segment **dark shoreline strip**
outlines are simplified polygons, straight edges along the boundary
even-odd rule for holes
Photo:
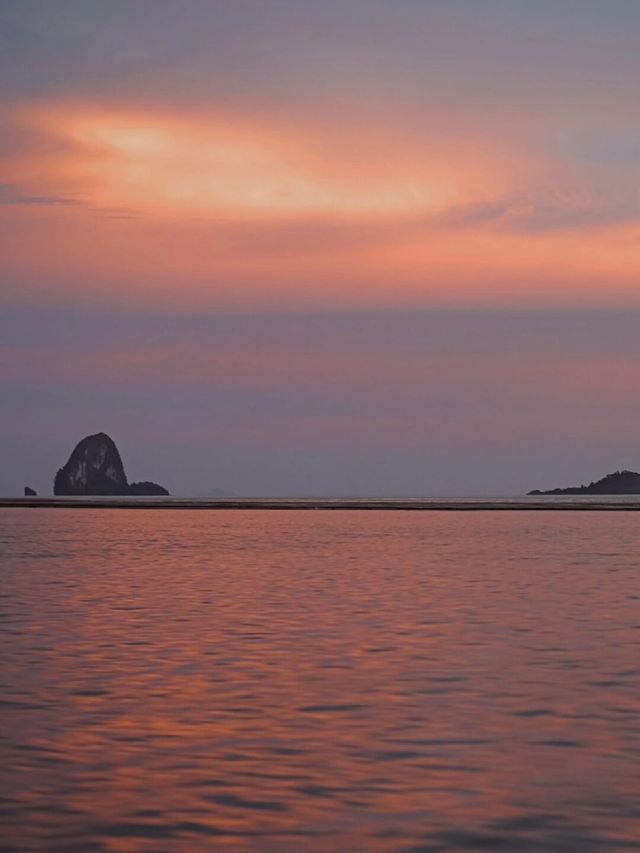
[[[633,501],[567,501],[541,500],[522,501],[504,500],[427,500],[381,499],[377,500],[323,499],[240,499],[236,500],[160,499],[93,498],[0,498],[0,508],[108,509],[201,510],[341,510],[392,511],[629,511],[640,511],[640,497]]]

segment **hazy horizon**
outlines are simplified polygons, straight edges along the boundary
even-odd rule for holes
[[[82,436],[104,430],[117,441],[129,479],[154,479],[176,495],[200,495],[217,488],[248,495],[504,495],[585,482],[617,469],[640,467],[636,428],[640,312],[437,312],[381,314],[234,316],[165,316],[14,309],[3,316],[2,337],[14,358],[5,361],[5,446],[10,446],[0,477],[1,494],[20,494],[25,484],[49,494],[55,474]]]

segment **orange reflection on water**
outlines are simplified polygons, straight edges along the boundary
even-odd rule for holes
[[[251,512],[4,510],[6,630],[10,632],[3,741],[10,837],[49,849],[129,851],[469,849],[502,845],[502,849],[607,850],[638,841],[635,820],[640,776],[633,752],[638,749],[638,610],[636,563],[638,523],[634,514],[544,513]]]

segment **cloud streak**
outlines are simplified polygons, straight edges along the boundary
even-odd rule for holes
[[[11,205],[65,206],[82,204],[79,200],[61,195],[33,195],[21,193],[19,186],[8,184],[0,184],[0,204]]]

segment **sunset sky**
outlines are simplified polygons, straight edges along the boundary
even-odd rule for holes
[[[1,494],[19,493],[26,484],[49,493],[53,475],[82,435],[105,430],[117,441],[130,479],[155,479],[176,494],[202,494],[219,487],[243,494],[507,494],[589,480],[621,466],[640,470],[640,7],[638,0],[305,0],[0,0],[0,347],[3,400]]]

